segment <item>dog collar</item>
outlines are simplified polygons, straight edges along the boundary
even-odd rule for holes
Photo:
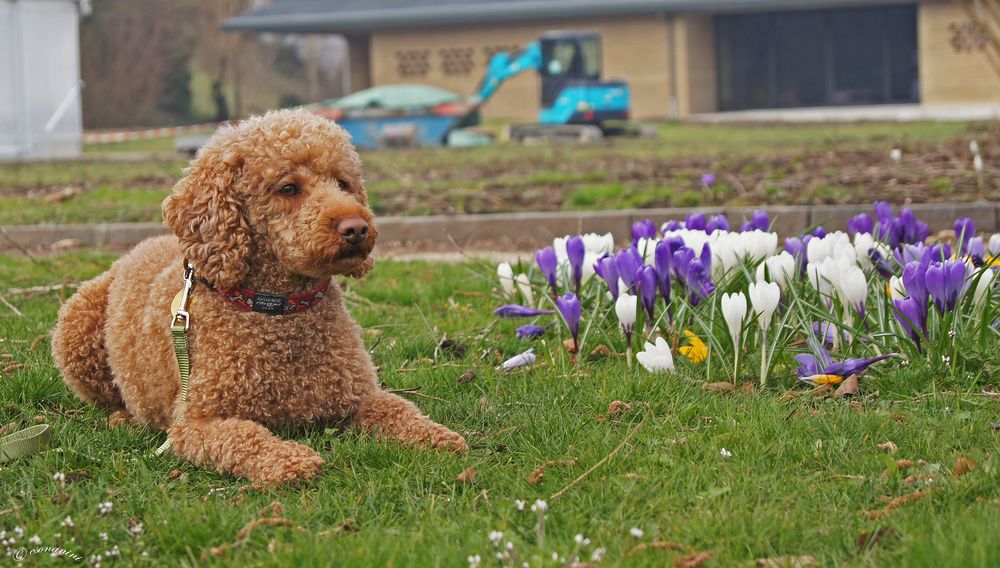
[[[304,312],[320,302],[327,294],[331,281],[327,280],[314,288],[305,292],[285,295],[261,292],[248,288],[220,289],[215,291],[218,295],[240,311],[250,311],[272,315],[283,315]]]

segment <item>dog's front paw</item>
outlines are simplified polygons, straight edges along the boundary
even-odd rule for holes
[[[468,450],[468,445],[462,436],[442,426],[438,430],[433,433],[431,437],[431,446],[435,449],[443,449],[455,452],[462,452]]]
[[[324,460],[314,449],[296,442],[286,441],[280,444],[270,451],[261,455],[255,470],[250,477],[253,482],[263,484],[279,484],[288,482],[309,480],[319,474]]]

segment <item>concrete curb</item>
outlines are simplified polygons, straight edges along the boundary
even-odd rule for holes
[[[660,224],[669,219],[681,219],[695,211],[710,214],[725,213],[737,228],[755,208],[750,207],[639,209],[590,212],[537,212],[415,217],[379,217],[377,223],[381,242],[454,244],[471,249],[476,242],[509,243],[511,248],[536,246],[563,235],[585,232],[612,233],[618,242],[629,240],[632,223],[649,218]],[[62,240],[71,239],[81,246],[129,247],[146,238],[166,233],[167,229],[158,223],[101,223],[103,224],[10,226],[3,229],[5,237],[0,243],[0,251],[17,248],[11,241],[26,249],[49,247]],[[822,225],[829,230],[846,230],[847,220],[857,214],[873,212],[870,204],[833,206],[772,206],[764,208],[770,215],[776,231],[783,236],[800,234],[807,228]],[[909,206],[934,231],[951,228],[956,218],[963,216],[972,218],[978,231],[1000,232],[1000,202],[980,202],[964,204],[916,204]]]

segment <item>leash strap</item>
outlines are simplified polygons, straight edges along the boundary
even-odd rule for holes
[[[188,332],[190,321],[190,315],[186,308],[193,283],[194,270],[189,264],[185,263],[184,286],[179,296],[180,300],[176,310],[172,315],[170,328],[171,332],[173,349],[180,373],[181,383],[181,404],[183,405],[187,400],[189,384],[190,366]],[[155,456],[160,456],[172,446],[169,437],[155,452]]]
[[[38,452],[47,447],[51,434],[50,426],[46,424],[39,424],[15,432],[9,435],[0,438],[0,462],[16,459]]]

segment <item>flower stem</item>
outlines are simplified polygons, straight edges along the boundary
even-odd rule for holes
[[[761,345],[761,387],[765,387],[767,380],[767,371],[768,369],[766,353],[766,331],[762,332]]]

